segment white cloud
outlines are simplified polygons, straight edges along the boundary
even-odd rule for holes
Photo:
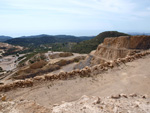
[[[90,15],[90,13],[89,13],[90,11],[86,12],[88,11],[84,9],[85,8],[75,6],[68,0],[61,1],[61,0],[50,1],[48,0],[42,1],[44,0],[13,0],[9,1],[11,0],[5,0],[7,1],[7,5],[8,9],[23,10],[27,10],[25,11],[30,10],[31,12],[36,11],[47,11],[47,12],[51,11],[63,13],[77,14],[84,15]]]
[[[73,2],[74,4],[79,5],[83,7],[87,7],[91,9],[93,9],[99,11],[104,11],[117,13],[121,13],[128,12],[132,11],[135,6],[137,5],[131,2],[129,2],[122,0],[88,0],[84,1],[78,0],[72,0],[72,4]]]
[[[0,0],[1,1],[0,8],[0,30],[6,29],[12,29],[17,31],[21,29],[23,31],[35,29],[40,31],[45,30],[50,31],[56,29],[54,30],[62,29],[60,30],[66,29],[66,31],[69,30],[80,30],[78,29],[85,30],[83,29],[89,30],[93,29],[102,30],[112,30],[117,28],[119,30],[120,28],[124,29],[133,28],[137,29],[136,25],[141,26],[147,24],[147,27],[149,23],[150,11],[149,2],[144,2],[150,0],[142,0],[144,1],[136,0]],[[139,28],[143,29],[147,29],[143,27],[141,27]]]
[[[103,11],[117,13],[123,13],[132,11],[132,10],[135,6],[135,4],[128,2],[124,0],[62,0],[54,0],[56,1],[44,0],[45,1],[41,0],[6,0],[5,3],[7,2],[8,6],[13,8],[20,9],[44,10],[54,10],[64,12],[62,11],[66,12],[84,14],[81,12],[84,12],[85,14],[89,13],[87,14]]]
[[[89,16],[90,15],[106,15],[111,13],[112,14],[117,15],[138,16],[145,16],[149,13],[148,12],[150,9],[148,6],[147,11],[139,11],[138,7],[141,5],[137,3],[139,2],[134,2],[130,0],[62,0],[54,0],[56,1],[48,0],[5,0],[9,8],[19,10],[25,10],[36,11],[43,10],[48,12],[52,11],[54,12],[67,13],[74,14],[85,15]]]

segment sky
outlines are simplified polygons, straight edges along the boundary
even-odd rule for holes
[[[26,35],[24,36],[33,35],[45,34],[54,35],[65,34],[69,35],[84,36],[94,36],[104,31],[110,31],[133,32],[137,32],[146,33],[150,32],[150,0],[0,0],[0,35],[4,35],[16,37]]]

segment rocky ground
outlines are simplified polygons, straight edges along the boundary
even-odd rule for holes
[[[36,103],[32,101],[22,100],[17,100],[19,101],[14,101],[0,102],[0,113],[50,113],[50,109],[44,108],[46,107],[41,106]]]
[[[9,55],[10,56],[3,57],[0,62],[0,67],[4,68],[2,69],[8,71],[15,69],[13,68],[16,68],[17,63],[16,65],[15,61],[19,58],[17,56]]]
[[[150,54],[140,59],[135,60],[135,61],[120,65],[121,66],[109,70],[105,72],[91,77],[87,77],[81,78],[79,77],[66,80],[52,81],[44,81],[33,86],[32,87],[15,89],[8,92],[2,92],[0,93],[6,95],[6,98],[2,104],[6,102],[6,104],[10,100],[16,103],[21,100],[25,100],[29,101],[34,102],[38,105],[44,107],[40,109],[47,109],[54,113],[92,113],[88,111],[95,109],[95,113],[105,112],[109,112],[108,109],[113,113],[125,112],[134,113],[132,112],[146,113],[150,112],[149,110],[150,106],[149,107],[150,87],[149,88],[150,81],[150,77],[149,75],[150,71],[149,66],[150,68]],[[100,96],[100,104],[93,104],[93,102],[97,101]],[[123,95],[119,96],[117,94],[126,94],[127,96]],[[81,102],[87,100],[85,104]],[[5,111],[5,107],[3,108],[1,107],[1,112],[4,108]],[[86,94],[88,96],[81,97]],[[111,95],[117,95],[111,97],[110,99]],[[129,95],[131,94],[137,94],[135,95]],[[22,109],[24,108],[19,108]],[[65,110],[67,111],[62,111]],[[34,112],[29,112],[32,113]]]
[[[1,102],[0,105],[0,113],[149,113],[150,111],[150,99],[147,99],[147,96],[145,95],[130,94],[130,95],[123,94],[119,94],[117,95],[113,95],[109,97],[97,97],[95,96],[89,97],[85,95],[80,98],[81,99],[72,102],[68,102],[62,101],[62,104],[58,105],[59,104],[54,104],[52,109],[44,107],[38,104],[33,101],[29,101],[21,99],[20,100],[12,101]]]
[[[145,96],[135,95],[137,94],[132,94],[128,96],[124,94],[120,94],[120,95],[113,96],[105,98],[98,97],[94,97],[82,96],[79,100],[72,102],[65,102],[62,104],[54,107],[52,113],[149,113],[150,111],[150,102],[149,98],[148,101]]]

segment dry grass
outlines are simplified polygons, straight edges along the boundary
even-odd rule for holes
[[[69,52],[65,52],[63,53],[58,53],[50,55],[48,56],[52,59],[63,57],[66,57],[73,56],[73,53]]]
[[[36,62],[30,65],[31,70],[32,69],[36,69],[44,67],[47,63],[46,61],[42,60],[38,61],[40,62]]]
[[[63,52],[65,53],[60,53],[59,56],[62,57],[66,57],[73,56],[73,53],[69,52]]]
[[[79,57],[72,58],[74,59],[66,60],[63,59],[59,61],[54,64],[47,64],[47,62],[43,60],[38,61],[32,64],[27,68],[20,70],[16,73],[14,74],[13,78],[16,79],[21,79],[30,78],[41,75],[54,71],[59,69],[63,66],[67,65],[74,62],[77,62],[84,59],[86,57],[82,57],[78,56]]]

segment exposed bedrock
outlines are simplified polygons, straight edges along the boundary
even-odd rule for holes
[[[110,38],[106,38],[103,43],[98,46],[96,50],[91,52],[84,61],[81,62],[75,66],[75,70],[76,68],[80,69],[85,67],[86,66],[91,66],[99,64],[110,61],[116,60],[118,58],[125,58],[127,56],[131,56],[142,51],[146,50],[150,48],[150,36],[119,36],[121,37]]]

